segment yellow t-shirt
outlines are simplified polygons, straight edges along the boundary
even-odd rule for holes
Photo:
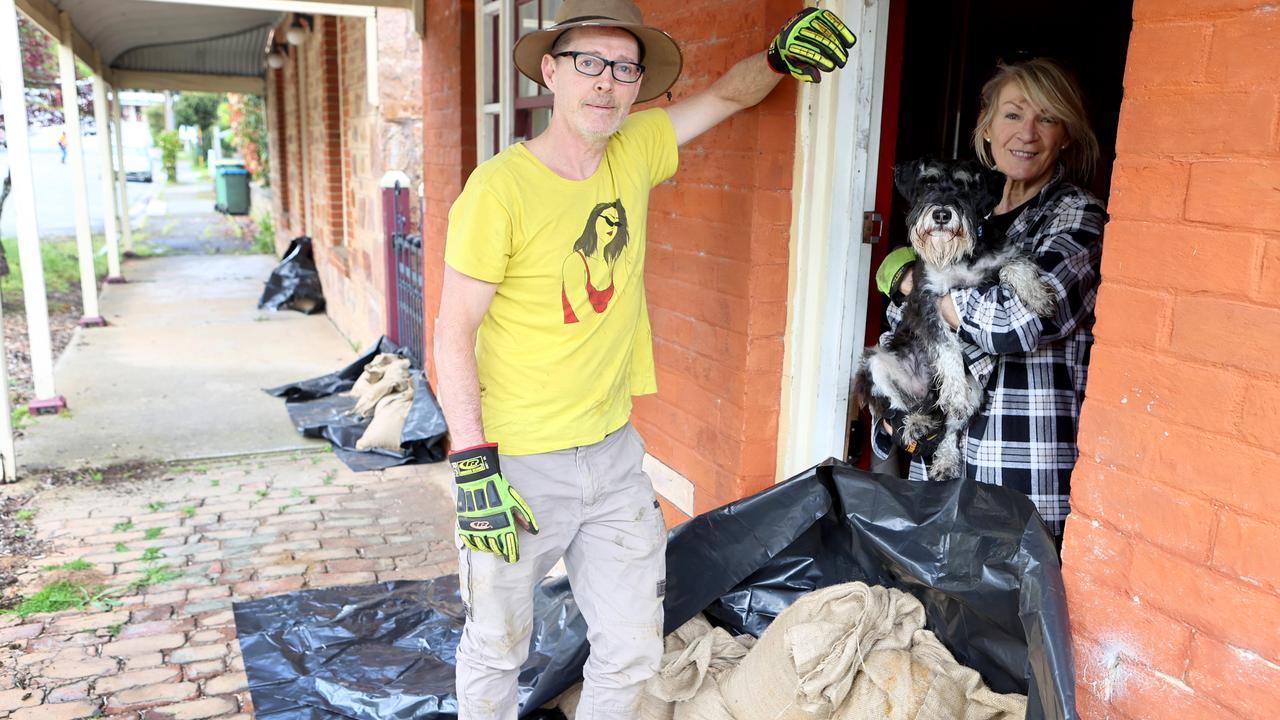
[[[499,285],[478,331],[476,353],[485,435],[506,454],[525,455],[591,444],[623,426],[630,416],[632,396],[656,392],[651,333],[645,300],[643,274],[649,190],[674,174],[679,160],[674,131],[666,111],[660,108],[631,114],[609,141],[600,165],[590,178],[572,182],[552,172],[522,145],[514,145],[477,167],[450,211],[445,261],[462,274]]]

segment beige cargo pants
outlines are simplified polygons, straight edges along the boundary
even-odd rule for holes
[[[662,638],[666,530],[651,481],[641,468],[645,446],[630,422],[593,445],[528,456],[501,456],[501,472],[529,503],[542,530],[535,536],[519,530],[519,562],[509,565],[496,555],[460,548],[459,580],[468,615],[456,655],[456,688],[460,707],[459,720],[515,720],[517,716],[517,675],[529,651],[534,586],[563,557],[574,597],[587,623],[591,652],[584,669],[584,687],[577,713],[579,720],[634,720],[643,683],[656,672],[663,651]]]

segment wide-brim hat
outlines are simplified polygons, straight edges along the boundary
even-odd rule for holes
[[[641,63],[645,68],[635,102],[644,102],[660,96],[674,84],[682,69],[682,55],[674,40],[663,31],[644,24],[641,12],[632,0],[565,0],[556,14],[554,26],[530,33],[520,38],[514,49],[514,62],[522,74],[546,88],[541,69],[541,58],[549,52],[561,34],[571,29],[581,27],[614,27],[624,29],[636,36],[641,46]]]

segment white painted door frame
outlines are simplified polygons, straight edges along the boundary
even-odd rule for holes
[[[791,236],[789,296],[779,423],[777,477],[780,481],[829,457],[843,458],[846,451],[849,389],[855,355],[861,350],[865,330],[871,246],[862,240],[862,213],[874,208],[890,0],[829,0],[820,4],[844,18],[858,39],[847,66],[816,85],[804,85],[799,95]]]

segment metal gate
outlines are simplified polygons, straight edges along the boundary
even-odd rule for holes
[[[391,206],[393,215],[388,242],[388,251],[390,276],[389,281],[395,292],[388,315],[390,339],[406,349],[415,368],[423,368],[424,332],[423,263],[421,238],[419,234],[406,232],[409,226],[408,209],[408,191],[396,182],[392,191]]]

